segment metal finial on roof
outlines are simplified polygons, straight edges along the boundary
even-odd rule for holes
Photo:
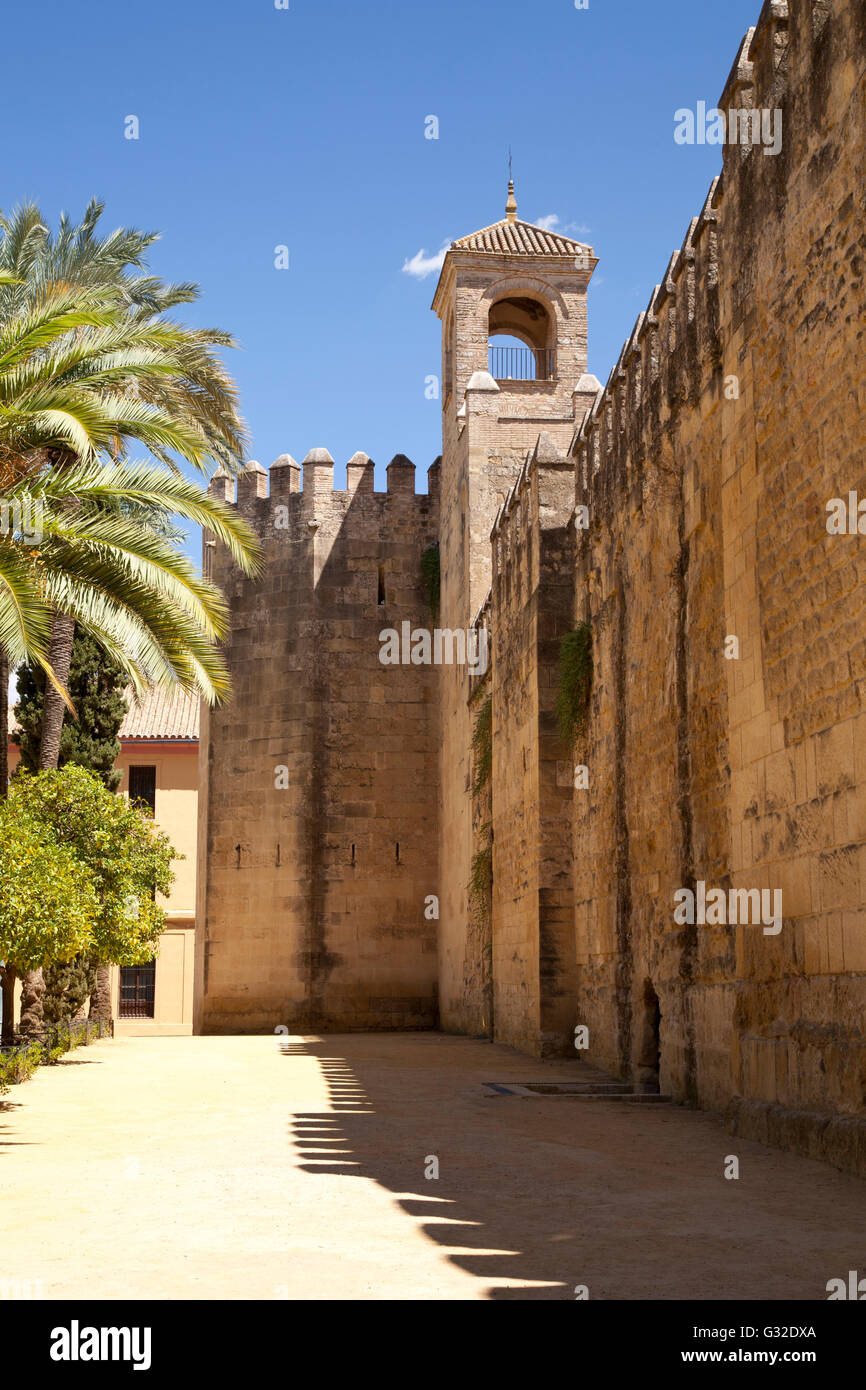
[[[517,206],[513,178],[510,178],[508,185],[508,197],[506,205],[506,217],[509,222],[517,222]]]

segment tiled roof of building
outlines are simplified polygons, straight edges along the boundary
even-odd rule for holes
[[[130,687],[126,692],[129,709],[119,731],[119,739],[124,740],[197,740],[199,736],[199,698],[177,688],[170,691],[150,689],[136,704]]]
[[[168,692],[157,689],[147,691],[138,703],[134,701],[132,687],[125,690],[128,711],[121,725],[118,736],[122,740],[151,740],[196,741],[199,737],[199,698],[188,694],[178,688]],[[14,706],[10,704],[7,711],[7,734],[10,735],[18,728],[14,713]]]
[[[488,227],[464,237],[452,243],[452,249],[501,254],[536,255],[540,256],[561,255],[572,257],[585,254],[589,251],[589,247],[572,239],[523,221],[506,218]]]

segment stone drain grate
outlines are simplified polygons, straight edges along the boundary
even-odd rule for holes
[[[672,1096],[656,1092],[636,1092],[628,1082],[559,1082],[549,1081],[539,1082],[483,1082],[486,1097],[509,1096],[524,1098],[550,1098],[592,1101],[612,1101],[650,1104],[671,1103]]]

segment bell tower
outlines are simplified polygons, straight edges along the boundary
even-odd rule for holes
[[[440,522],[441,594],[439,624],[453,630],[470,628],[490,592],[492,569],[491,532],[496,516],[542,432],[546,446],[565,460],[575,426],[595,400],[600,384],[587,374],[587,288],[597,262],[590,246],[519,219],[513,183],[510,179],[504,219],[452,243],[445,259],[432,307],[442,322],[443,437]],[[481,992],[467,981],[475,968],[468,959],[470,907],[467,887],[477,846],[473,824],[471,739],[477,710],[467,668],[454,665],[440,669],[440,900],[439,945],[440,1017],[444,1028],[473,1033],[489,1031],[491,1021],[475,1003]],[[498,639],[494,624],[492,639],[495,662]]]
[[[594,401],[599,383],[587,379],[587,288],[597,262],[590,246],[518,219],[514,182],[509,180],[505,219],[451,243],[432,305],[442,323],[443,440],[442,513],[443,616],[453,626],[466,626],[483,602],[490,584],[490,531],[498,509],[541,431],[547,432],[564,448],[569,445],[575,422]]]

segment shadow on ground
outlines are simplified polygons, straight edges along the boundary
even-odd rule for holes
[[[550,1281],[556,1265],[544,1245],[570,1238],[558,1229],[538,1229],[530,1249],[514,1249],[514,1202],[530,1195],[511,1182],[518,1175],[506,1159],[496,1183],[483,1192],[470,1177],[471,1195],[462,1190],[466,1182],[465,1154],[449,1156],[449,1150],[463,1148],[442,1111],[425,1119],[418,1116],[410,1089],[407,1111],[401,1121],[400,1102],[389,1101],[389,1114],[381,1108],[382,1090],[372,1077],[377,1068],[334,1054],[332,1038],[296,1045],[284,1044],[283,1053],[317,1058],[329,1092],[330,1111],[296,1114],[291,1131],[304,1171],[370,1178],[400,1194],[398,1206],[420,1222],[425,1234],[433,1241],[450,1249],[449,1260],[470,1274],[485,1279],[545,1281],[547,1287],[539,1289],[501,1285],[486,1291],[494,1299],[560,1298],[574,1296],[564,1285]],[[425,1171],[433,1171],[431,1159],[439,1161],[439,1178],[424,1178]],[[427,1146],[414,1141],[420,1128],[430,1134]],[[406,1195],[414,1177],[418,1181],[419,1195]],[[476,1153],[471,1171],[480,1178]],[[369,1069],[370,1082],[360,1078]],[[463,1181],[457,1179],[457,1161]]]
[[[863,1183],[819,1164],[729,1137],[718,1117],[668,1106],[655,1110],[606,1102],[485,1097],[483,1082],[539,1079],[546,1064],[521,1059],[509,1049],[439,1035],[423,1034],[393,1038],[343,1036],[284,1043],[285,1054],[316,1058],[328,1087],[330,1110],[295,1114],[290,1130],[304,1171],[370,1178],[388,1190],[456,1266],[489,1284],[482,1295],[495,1300],[574,1300],[585,1285],[592,1299],[812,1299],[825,1297],[826,1280],[854,1254],[853,1213],[862,1211]],[[740,1182],[726,1181],[722,1173],[728,1153],[739,1153],[744,1171]],[[437,1158],[439,1179],[424,1176]]]

